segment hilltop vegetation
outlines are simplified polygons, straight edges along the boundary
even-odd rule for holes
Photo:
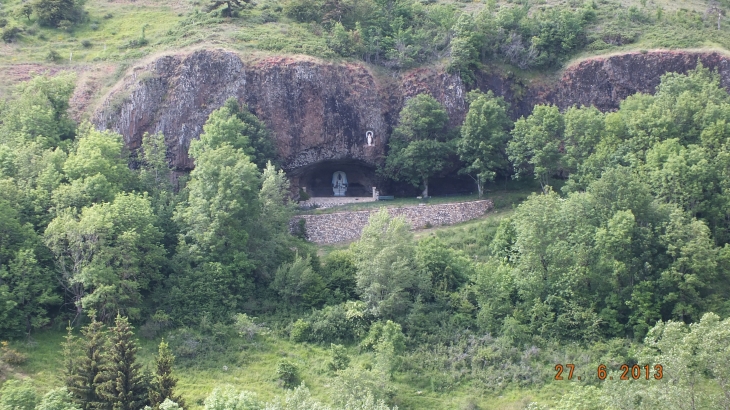
[[[113,1],[65,2],[54,0],[27,2],[7,0],[0,7],[0,28],[4,42],[0,50],[0,57],[5,64],[32,63],[82,69],[81,63],[110,63],[123,69],[130,63],[150,54],[193,46],[221,46],[254,55],[265,53],[305,54],[330,59],[350,58],[393,69],[405,69],[424,64],[443,64],[469,81],[472,71],[487,63],[504,63],[518,70],[554,70],[573,57],[628,49],[730,47],[727,41],[730,25],[718,15],[729,5],[722,2],[697,1],[619,0],[555,1],[538,0],[467,2],[402,0],[384,2],[373,0],[306,0],[230,2],[191,0],[181,2]],[[65,14],[53,10],[70,10]]]
[[[506,216],[476,224],[460,235],[415,237],[404,221],[381,212],[373,217],[359,241],[326,254],[287,232],[293,209],[286,175],[277,168],[265,125],[233,99],[212,113],[190,150],[196,168],[173,187],[162,134],[145,135],[141,149],[130,154],[117,134],[70,121],[68,111],[74,76],[38,77],[17,87],[0,110],[0,332],[18,342],[2,347],[2,378],[14,379],[62,367],[62,380],[35,380],[36,385],[6,381],[0,394],[0,408],[46,408],[51,401],[62,408],[174,408],[185,400],[185,408],[448,408],[504,405],[498,395],[514,397],[511,406],[537,408],[631,408],[638,402],[663,408],[681,408],[688,401],[707,409],[727,406],[730,291],[728,192],[730,97],[716,74],[701,66],[687,75],[665,74],[656,94],[627,97],[617,112],[603,114],[594,108],[537,106],[530,116],[511,122],[503,98],[474,91],[469,96],[470,108],[463,126],[450,129],[445,109],[431,96],[421,95],[408,101],[402,109],[381,174],[424,187],[438,172],[465,172],[481,187],[493,188],[494,181],[506,176],[537,181],[541,188]],[[155,379],[139,363],[151,363],[154,347],[163,335],[183,372],[177,388],[159,367]],[[84,330],[64,345],[22,346],[20,340],[50,340],[67,325]],[[557,364],[577,366],[576,379],[555,381]],[[28,361],[18,349],[32,356],[44,351],[60,363]],[[128,320],[146,340],[140,358]],[[628,380],[621,380],[623,363],[632,371]]]

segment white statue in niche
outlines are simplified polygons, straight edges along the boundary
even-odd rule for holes
[[[373,134],[373,132],[371,131],[367,131],[366,134],[367,144],[368,146],[372,146]]]
[[[345,173],[341,171],[336,171],[332,177],[332,184],[333,188],[334,196],[345,196],[346,191],[348,186],[347,178]]]

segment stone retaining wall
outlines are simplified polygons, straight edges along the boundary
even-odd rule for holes
[[[358,239],[371,214],[379,211],[379,209],[344,212],[315,215],[297,215],[290,222],[290,226],[293,232],[297,228],[300,219],[304,219],[306,223],[307,240],[320,244],[328,244],[352,241]],[[414,229],[423,228],[429,224],[432,226],[449,225],[477,218],[483,215],[494,206],[490,199],[466,202],[428,205],[424,204],[414,206],[386,208],[392,217],[403,216],[411,225]]]

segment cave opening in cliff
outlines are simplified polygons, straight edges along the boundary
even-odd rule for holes
[[[312,196],[317,197],[345,196],[350,197],[372,197],[372,188],[376,182],[375,167],[362,161],[354,160],[327,160],[293,170],[289,174],[292,182]],[[347,187],[345,191],[337,191],[333,189],[333,178],[341,180],[346,177]]]

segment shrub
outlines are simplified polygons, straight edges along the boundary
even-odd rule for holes
[[[87,39],[83,39],[81,43],[84,48],[90,48],[92,45],[91,41]]]
[[[302,319],[298,319],[297,321],[292,324],[290,334],[290,340],[297,343],[300,343],[308,340],[310,331],[310,324]]]
[[[14,349],[10,348],[7,341],[0,342],[0,361],[1,361],[10,365],[20,365],[26,362],[27,358],[28,357]]]
[[[220,387],[216,387],[205,400],[204,405],[204,410],[258,410],[264,408],[263,404],[258,399],[255,393],[244,391],[238,391],[233,386],[227,385]]]
[[[334,372],[346,369],[349,365],[350,359],[344,346],[335,344],[331,344],[330,349],[330,360],[327,365],[329,369]]]
[[[45,60],[51,62],[57,62],[61,61],[61,57],[59,53],[58,52],[54,50],[50,50],[46,55]]]
[[[239,336],[243,337],[247,340],[253,340],[256,336],[260,334],[264,334],[267,330],[265,326],[255,323],[255,318],[250,317],[245,314],[237,314],[234,318],[235,323],[234,326]]]
[[[1,35],[2,39],[5,43],[10,43],[16,40],[19,36],[19,34],[23,31],[19,28],[14,26],[10,27],[7,27],[3,30]]]
[[[343,304],[334,306],[327,306],[323,309],[315,311],[311,314],[308,320],[311,325],[309,340],[318,343],[341,343],[352,342],[365,332],[368,322],[367,318],[358,314],[363,312],[355,311],[349,312],[347,308],[350,304]]]
[[[287,388],[291,388],[299,384],[299,378],[298,369],[296,365],[286,360],[282,360],[277,364],[276,375],[276,379],[283,384],[283,386]]]
[[[157,337],[161,332],[169,328],[172,324],[172,320],[170,316],[163,311],[159,310],[149,318],[140,328],[140,334],[145,338],[149,339],[153,339]]]
[[[41,25],[51,27],[62,28],[66,30],[70,29],[75,23],[79,23],[84,20],[85,15],[83,9],[83,0],[35,0],[32,4],[33,10],[38,17],[38,21]]]
[[[17,410],[33,410],[39,402],[38,397],[35,391],[28,382],[17,380],[8,380],[0,389],[0,409]]]
[[[7,26],[8,22],[9,21],[5,18],[0,18],[0,28],[3,28]]]

